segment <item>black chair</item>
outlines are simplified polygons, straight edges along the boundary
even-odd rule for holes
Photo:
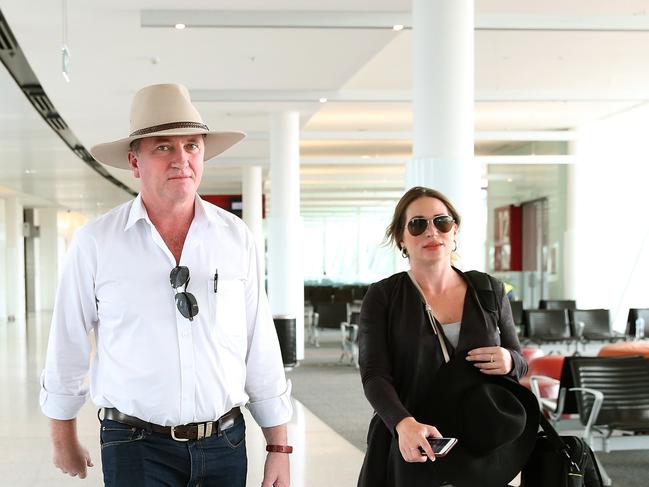
[[[329,328],[339,329],[341,323],[350,321],[350,308],[349,303],[339,302],[319,302],[314,304],[315,315],[314,317],[316,329]]]
[[[367,292],[368,286],[369,285],[356,285],[352,287],[353,291],[353,299],[359,301],[361,301],[364,297],[365,293]]]
[[[536,310],[524,310],[524,323],[527,341],[539,343],[550,342],[568,342],[572,341],[570,326],[566,310],[550,309],[538,309]]]
[[[636,329],[635,323],[638,318],[643,318],[645,325],[645,337],[649,332],[649,308],[631,308],[629,311],[626,329],[625,335],[632,338],[635,337]]]
[[[350,303],[354,301],[353,294],[353,289],[350,287],[344,287],[340,288],[335,288],[333,294],[333,301],[336,302]]]
[[[314,306],[317,303],[330,302],[333,300],[333,296],[334,290],[333,286],[312,286],[309,291],[309,299]]]
[[[343,322],[340,324],[341,334],[341,347],[342,351],[340,359],[340,363],[348,360],[349,364],[359,368],[359,350],[358,339],[359,321],[360,313],[357,311],[351,311],[349,322]]]
[[[565,309],[568,310],[573,309],[573,310],[577,308],[575,300],[553,300],[541,299],[539,302],[539,309],[548,309],[561,310]]]
[[[569,310],[569,314],[572,331],[574,337],[581,340],[604,341],[610,341],[623,340],[625,337],[621,334],[617,334],[612,331],[610,323],[610,312],[606,309],[591,309],[587,310]],[[581,325],[583,327],[580,334]]]
[[[304,305],[304,313],[305,339],[306,343],[315,346],[319,346],[316,334],[314,319],[315,313],[313,305],[306,303]]]
[[[564,356],[562,367],[559,379],[543,375],[530,375],[530,387],[532,391],[537,397],[542,411],[546,413],[551,422],[555,423],[566,417],[570,417],[578,413],[574,389],[574,383],[570,366],[570,361],[576,356]],[[541,382],[549,382],[558,385],[558,396],[554,398],[542,397],[541,392],[539,387]]]
[[[569,363],[576,391],[576,399],[581,423],[585,426],[583,435],[594,450],[609,451],[616,449],[649,449],[649,384],[649,361],[640,355],[629,357],[572,357]],[[615,431],[625,432],[626,435],[611,435]]]
[[[358,311],[352,311],[350,314],[350,323],[353,324],[359,325],[360,323],[360,312]]]
[[[643,357],[599,357],[565,356],[560,381],[542,376],[530,376],[531,388],[539,400],[541,408],[555,424],[563,418],[577,415],[584,428],[581,435],[593,450],[600,451],[639,449],[649,448],[649,419],[649,362]],[[539,387],[540,381],[553,381],[559,383],[559,393],[556,401],[541,397]],[[599,459],[595,456],[605,485],[611,485],[611,480]]]

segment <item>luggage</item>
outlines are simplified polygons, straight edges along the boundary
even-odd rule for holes
[[[534,450],[523,471],[523,487],[603,487],[603,481],[593,452],[588,445],[582,438],[575,436],[560,436],[545,417],[541,414],[540,423],[544,431],[539,433]]]

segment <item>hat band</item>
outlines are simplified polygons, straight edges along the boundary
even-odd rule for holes
[[[194,122],[188,122],[176,122],[163,124],[145,128],[137,130],[131,133],[129,137],[139,136],[166,130],[181,128],[192,128],[204,130],[209,131],[208,125],[202,123]]]

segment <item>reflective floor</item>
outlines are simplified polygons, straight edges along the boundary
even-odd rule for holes
[[[52,487],[68,485],[102,486],[96,409],[90,401],[86,403],[78,418],[80,440],[89,450],[95,465],[90,471],[88,478],[82,481],[63,474],[52,466],[48,421],[41,413],[38,402],[39,378],[45,358],[50,317],[47,313],[29,316],[27,323],[0,321],[0,485],[10,487]],[[355,485],[363,454],[296,401],[294,418],[289,425],[289,438],[294,447],[294,452],[291,456],[291,470],[292,486],[299,487],[350,486]],[[249,466],[248,486],[260,486],[262,478],[265,441],[260,430],[246,411]]]

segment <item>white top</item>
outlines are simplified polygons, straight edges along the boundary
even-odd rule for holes
[[[444,334],[448,340],[453,346],[453,347],[457,347],[459,340],[460,330],[461,326],[461,322],[456,322],[458,323],[454,323],[446,324],[442,325]]]
[[[76,233],[66,259],[58,289],[50,334],[46,365],[41,377],[40,407],[46,416],[56,419],[74,419],[86,399],[88,388],[85,381],[90,366],[90,396],[98,407],[114,407],[122,412],[159,425],[171,426],[217,419],[235,406],[246,405],[259,425],[265,428],[285,423],[291,418],[290,383],[286,381],[277,337],[259,269],[253,236],[239,218],[196,197],[195,215],[184,244],[180,264],[189,267],[190,279],[187,290],[196,297],[199,311],[193,321],[184,318],[176,308],[170,273],[177,263],[150,220],[139,196],[88,224]],[[91,348],[87,334],[93,329],[97,335],[97,354],[89,365]],[[214,274],[218,270],[218,288],[214,293]]]

